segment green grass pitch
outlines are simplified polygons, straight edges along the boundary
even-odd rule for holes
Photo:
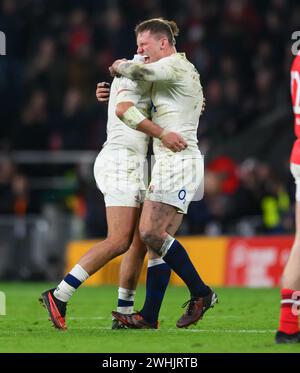
[[[300,344],[292,345],[274,345],[274,333],[277,326],[279,310],[279,289],[253,289],[223,288],[215,289],[219,297],[219,303],[212,309],[208,311],[198,325],[182,330],[176,328],[175,324],[182,311],[181,304],[188,299],[188,292],[185,288],[169,287],[160,314],[160,330],[111,330],[111,319],[110,312],[116,305],[117,288],[113,286],[91,287],[81,287],[70,301],[67,312],[68,331],[60,331],[52,328],[47,316],[45,309],[40,306],[38,298],[41,291],[49,288],[52,284],[34,283],[0,283],[0,290],[6,294],[6,316],[0,316],[0,352],[104,352],[108,353],[119,352],[159,352],[163,353],[172,352],[177,353],[190,352],[194,353],[211,352],[300,352]],[[144,297],[145,288],[139,287],[136,298],[136,308],[141,307]]]

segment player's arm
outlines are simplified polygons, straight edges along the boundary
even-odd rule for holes
[[[160,139],[162,141],[163,145],[174,152],[178,152],[185,149],[187,147],[187,143],[185,141],[182,136],[174,132],[169,132],[165,130],[155,123],[148,119],[135,107],[133,103],[129,101],[125,102],[119,102],[116,107],[116,114],[125,124],[131,128],[142,132],[152,137]]]
[[[108,103],[109,99],[110,91],[110,84],[106,82],[101,82],[97,84],[96,91],[96,97],[99,102],[101,102]]]
[[[153,63],[145,64],[140,63],[133,61],[128,61],[123,59],[121,60],[116,60],[113,64],[109,69],[112,76],[121,75],[133,80],[139,80],[152,82],[159,81],[174,81],[178,80],[178,73],[174,67],[168,63],[164,61],[158,61]]]

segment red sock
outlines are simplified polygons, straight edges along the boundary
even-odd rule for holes
[[[281,296],[280,319],[279,330],[285,333],[289,334],[293,334],[298,332],[299,330],[298,319],[298,313],[300,312],[293,312],[292,306],[295,304],[293,303],[299,299],[292,299],[292,295],[295,291],[296,290],[286,289],[281,289]]]

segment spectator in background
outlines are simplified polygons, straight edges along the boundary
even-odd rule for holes
[[[11,188],[12,190],[12,211],[16,216],[20,216],[21,217],[28,213],[30,210],[30,198],[28,185],[28,181],[26,177],[20,174],[15,174],[12,180]]]
[[[199,126],[198,135],[205,135],[209,137],[214,137],[218,136],[225,111],[224,102],[223,92],[222,87],[220,81],[216,80],[211,80],[208,84],[206,88],[206,93],[205,95],[207,104],[206,105],[206,109],[203,115],[203,120]]]
[[[61,131],[62,137],[62,148],[66,150],[75,149],[79,150],[82,149],[86,149],[87,145],[87,132],[89,128],[86,124],[88,119],[87,114],[83,106],[83,98],[81,93],[79,89],[71,87],[67,92],[64,99],[63,112],[59,122],[60,122],[59,127]]]
[[[28,182],[27,178],[23,175],[17,172],[14,163],[8,158],[6,158],[1,161],[0,166],[0,214],[8,214],[15,215],[21,217],[28,213],[33,211],[31,198],[28,186]]]
[[[201,203],[197,204],[192,204],[192,209],[191,218],[193,218],[194,226],[200,224],[202,215],[203,232],[208,235],[213,236],[219,235],[222,231],[221,220],[223,215],[224,205],[224,198],[222,192],[222,179],[218,173],[214,172],[208,170],[205,174],[205,197]],[[203,210],[199,213],[199,217],[195,215],[196,205],[199,209],[203,206]],[[198,224],[197,222],[198,218],[200,220]]]
[[[27,89],[29,90],[36,89],[37,87],[47,93],[49,105],[52,109],[59,110],[67,84],[66,67],[66,62],[63,57],[59,54],[57,43],[53,37],[48,36],[41,40],[36,54],[28,64],[27,75]]]
[[[12,189],[11,185],[14,173],[15,173],[15,167],[11,160],[9,158],[5,158],[1,160],[0,165],[0,213],[2,214],[6,214],[11,213],[13,212],[11,200],[12,193]]]
[[[30,96],[22,111],[20,125],[14,128],[13,138],[12,140],[14,149],[23,150],[46,150],[48,147],[48,118],[47,96],[45,92],[40,90],[36,90]]]
[[[288,213],[290,206],[290,201],[288,193],[285,187],[278,177],[274,175],[270,166],[264,163],[260,163],[256,169],[257,178],[257,182],[260,190],[262,194],[261,197],[261,211],[263,224],[264,228],[264,232],[269,233],[284,233],[284,228],[282,224],[283,219],[284,215]]]

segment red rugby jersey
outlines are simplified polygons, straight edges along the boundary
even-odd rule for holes
[[[291,155],[291,162],[298,164],[300,164],[300,53],[294,59],[291,69],[291,93],[292,101],[294,116],[294,129],[297,139],[294,144]]]

